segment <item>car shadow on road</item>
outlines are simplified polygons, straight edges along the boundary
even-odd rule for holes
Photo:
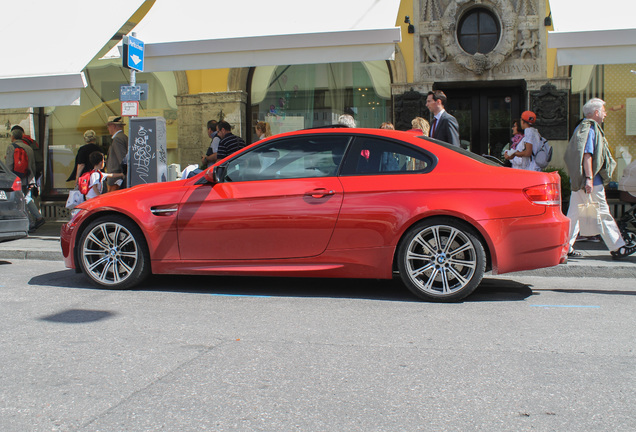
[[[596,294],[613,295],[636,296],[636,291],[620,290],[582,289],[562,289],[552,288],[550,289],[534,289],[534,291],[539,292],[551,292],[571,294]]]
[[[157,275],[153,275],[144,283],[132,290],[137,291],[150,291],[235,296],[352,298],[385,301],[414,302],[420,301],[399,280],[300,278],[224,276]],[[521,301],[533,295],[529,285],[506,279],[484,278],[479,287],[461,302],[480,302]],[[84,275],[76,273],[72,270],[64,270],[32,277],[29,282],[30,285],[50,286],[66,288],[98,290],[103,289],[91,284]]]

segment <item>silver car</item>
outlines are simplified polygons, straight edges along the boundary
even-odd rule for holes
[[[29,222],[25,207],[25,198],[22,189],[22,185],[20,180],[14,173],[10,171],[6,164],[0,161],[0,242],[22,238],[28,236]]]

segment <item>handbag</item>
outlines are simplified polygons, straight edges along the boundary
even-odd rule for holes
[[[84,195],[79,191],[79,190],[75,189],[69,192],[68,198],[66,204],[66,208],[72,209],[83,202],[85,199]]]
[[[579,211],[579,234],[582,236],[594,236],[602,233],[601,216],[599,210],[599,203],[592,201],[590,194],[586,194],[587,198],[586,202],[582,203],[578,205]]]

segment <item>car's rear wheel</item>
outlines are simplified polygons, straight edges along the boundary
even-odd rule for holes
[[[86,228],[80,238],[78,255],[82,270],[96,285],[112,289],[128,289],[142,282],[150,274],[150,264],[148,248],[144,237],[140,229],[129,220],[121,216],[105,216],[94,221]]]
[[[481,281],[485,270],[486,259],[484,248],[473,228],[459,221],[435,219],[431,219],[418,224],[409,230],[400,244],[398,252],[398,268],[402,280],[409,290],[422,299],[436,301],[457,301],[471,294]]]

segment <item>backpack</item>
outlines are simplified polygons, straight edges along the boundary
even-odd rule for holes
[[[84,196],[87,195],[90,190],[90,180],[92,173],[96,171],[100,173],[100,183],[102,180],[102,175],[101,171],[97,170],[93,170],[86,172],[81,175],[78,181],[78,188],[79,190]]]
[[[540,143],[535,153],[533,148],[533,154],[536,165],[542,169],[546,168],[550,162],[552,158],[552,154],[553,150],[546,139],[544,137],[540,137]]]
[[[15,143],[12,143],[14,149],[13,160],[14,158],[13,172],[15,173],[22,179],[26,178],[29,170],[29,163],[28,156],[26,150]]]
[[[40,147],[39,143],[28,135],[23,135],[22,140],[25,144],[29,146],[33,151],[35,160],[35,167],[36,171],[35,176],[36,180],[42,174],[44,165],[42,157],[42,153],[43,152],[39,151]]]

